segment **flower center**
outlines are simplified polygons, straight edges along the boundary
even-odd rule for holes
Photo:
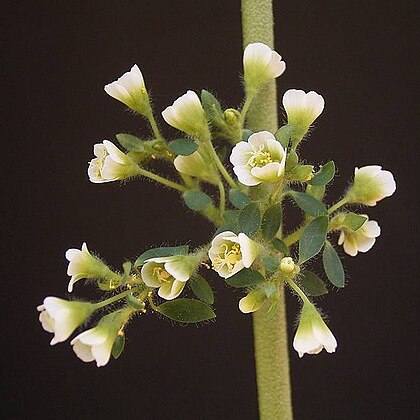
[[[153,276],[155,276],[159,281],[164,282],[168,282],[171,275],[165,270],[161,267],[155,267],[153,270]]]
[[[213,261],[213,265],[216,270],[219,270],[226,266],[229,272],[233,272],[232,271],[234,267],[242,258],[241,250],[240,249],[240,244],[235,243],[229,247],[226,243],[221,245],[222,251]]]
[[[270,152],[264,150],[264,145],[260,145],[258,149],[254,151],[245,153],[251,155],[251,156],[246,164],[252,167],[262,167],[270,163],[274,163],[274,159],[272,157]]]

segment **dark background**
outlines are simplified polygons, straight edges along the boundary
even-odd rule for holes
[[[175,193],[148,182],[96,185],[89,183],[86,172],[94,144],[123,131],[144,136],[146,125],[105,94],[102,87],[137,63],[142,70],[158,112],[187,90],[207,88],[217,93],[227,107],[241,102],[241,34],[239,1],[207,1],[7,2],[3,7],[3,93],[3,179],[5,208],[3,212],[2,290],[4,371],[2,407],[4,418],[106,418],[117,417],[153,419],[257,419],[257,402],[253,359],[251,318],[238,312],[237,303],[242,294],[226,288],[215,275],[208,276],[217,291],[217,321],[206,325],[179,327],[149,314],[134,320],[128,331],[128,344],[121,358],[100,369],[76,359],[68,342],[49,348],[50,335],[41,329],[35,307],[48,295],[66,297],[67,280],[65,250],[85,242],[114,267],[151,246],[186,243],[196,246],[211,239],[211,226],[185,209]],[[329,325],[339,341],[336,354],[298,357],[290,345],[295,419],[376,419],[415,418],[418,410],[418,330],[417,323],[418,281],[418,214],[415,208],[418,180],[418,153],[416,76],[418,72],[418,17],[412,1],[322,1],[276,2],[276,48],[287,62],[287,70],[279,80],[279,98],[287,88],[313,89],[325,96],[326,106],[315,131],[300,151],[314,163],[334,159],[340,172],[328,196],[333,202],[347,185],[355,165],[380,164],[395,174],[398,192],[367,212],[382,225],[383,233],[371,251],[356,258],[346,257],[348,285],[343,291],[332,292],[318,303],[330,317]],[[291,338],[298,305],[289,295],[288,312]],[[79,296],[92,296],[93,286],[74,288]],[[162,124],[165,134],[175,136],[175,131]]]

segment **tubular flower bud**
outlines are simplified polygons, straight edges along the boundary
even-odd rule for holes
[[[247,236],[243,233],[236,234],[230,231],[227,231],[220,233],[213,239],[209,253],[209,257],[212,262],[214,270],[223,278],[229,278],[244,268],[249,268],[253,263],[259,252],[259,246]]]
[[[281,60],[281,56],[266,45],[262,43],[251,43],[253,44],[248,44],[244,51],[243,57],[244,75],[245,88],[247,93],[254,93],[265,84],[269,81],[279,77],[284,72],[286,67],[285,62]]]
[[[247,142],[242,141],[236,144],[231,153],[230,160],[234,167],[234,171],[241,183],[247,186],[254,186],[264,182],[276,182],[280,180],[284,174],[286,158],[286,153],[282,146],[269,131],[262,131],[253,134],[249,137]]]
[[[356,231],[352,231],[351,229],[344,228],[342,229],[338,240],[338,244],[343,246],[344,250],[348,255],[352,256],[356,256],[360,252],[366,252],[370,250],[373,246],[375,242],[377,237],[380,235],[381,231],[380,227],[376,221],[367,219],[363,225]]]
[[[162,112],[162,116],[168,124],[189,135],[201,139],[209,136],[209,131],[205,114],[199,98],[194,91],[188,90],[186,93],[174,101],[173,105],[169,106]]]
[[[73,332],[78,327],[89,317],[94,310],[94,305],[90,303],[86,302],[68,301],[54,297],[46,297],[42,305],[38,306],[37,309],[40,312],[39,319],[42,325],[43,329],[54,334],[54,336],[50,343],[52,345],[65,341]]]
[[[382,170],[382,167],[377,165],[373,165],[360,168],[355,167],[355,172],[354,181],[347,194],[350,203],[358,203],[370,206],[374,206],[381,200],[392,195],[396,189],[396,183],[392,173],[386,170]]]
[[[127,72],[115,81],[106,85],[104,89],[107,94],[128,106],[130,108],[142,115],[147,115],[150,111],[150,104],[144,81],[143,76],[138,66],[134,65],[129,72]]]
[[[320,315],[311,303],[308,302],[303,305],[300,318],[299,325],[294,338],[293,345],[294,348],[298,353],[301,358],[305,353],[310,354],[318,354],[324,347],[329,354],[335,352],[337,346],[337,342],[334,336],[325,323]]]

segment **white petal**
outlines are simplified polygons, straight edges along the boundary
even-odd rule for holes
[[[116,162],[122,164],[127,164],[127,156],[116,146],[111,142],[107,140],[104,140],[103,143],[106,148],[107,151],[112,159]]]
[[[275,140],[275,138],[272,133],[271,133],[267,131],[261,131],[259,132],[253,133],[248,139],[248,143],[252,145],[254,149],[254,150],[258,150],[262,146],[267,149],[267,140],[270,139]]]
[[[376,238],[371,238],[364,236],[359,238],[358,239],[357,243],[358,251],[362,252],[366,252],[370,250],[373,246],[376,241]]]
[[[252,264],[256,258],[259,252],[259,246],[252,240],[248,236],[243,233],[239,233],[238,238],[240,246],[242,257],[243,264],[245,268],[249,268]]]
[[[100,327],[102,326],[98,326],[83,332],[74,338],[71,342],[71,344],[78,340],[84,344],[92,346],[94,345],[98,345],[103,343],[107,340],[108,336],[108,330],[105,328]]]
[[[276,78],[280,76],[285,71],[286,67],[286,66],[285,62],[280,59],[282,58],[276,51],[272,51],[271,54],[271,60],[270,60],[268,68],[271,74],[271,77]]]
[[[108,336],[106,341],[101,344],[97,345],[92,345],[91,350],[92,354],[96,361],[97,367],[105,366],[108,362],[110,358],[113,345],[113,344],[115,340],[115,335],[111,335],[109,336]]]
[[[183,282],[184,282],[188,281],[191,276],[191,267],[185,260],[183,261],[166,262],[164,266],[166,271],[170,274],[177,280]]]
[[[363,234],[368,237],[371,238],[375,238],[381,235],[381,231],[380,227],[377,221],[372,220],[368,220],[368,221],[364,223],[362,227],[358,230],[362,230]]]
[[[264,166],[260,167],[255,167],[251,169],[251,175],[257,179],[261,181],[270,182],[275,182],[279,180],[278,172],[282,173],[281,172],[281,167],[280,163],[276,162],[271,162],[273,163],[269,163]]]
[[[185,286],[185,282],[175,280],[172,282],[168,282],[160,287],[158,291],[158,295],[164,299],[169,300],[170,300],[174,299],[180,295],[182,291]]]
[[[143,266],[141,270],[141,276],[145,284],[150,287],[160,287],[163,283],[158,279],[154,273],[155,268],[162,268],[163,266],[164,265],[160,264],[150,261],[151,262],[146,262]]]
[[[249,186],[254,186],[259,185],[262,181],[255,177],[251,174],[251,168],[248,166],[234,166],[233,171],[234,169],[234,172],[238,178],[239,182],[240,182],[244,185]]]
[[[237,143],[232,150],[230,157],[230,162],[235,166],[241,166],[246,165],[249,160],[251,156],[252,150],[252,146],[246,142],[242,141],[238,143]]]
[[[94,360],[94,358],[91,350],[91,346],[86,345],[77,340],[75,342],[74,340],[71,342],[73,346],[73,350],[79,359],[80,359],[85,362],[90,362]]]

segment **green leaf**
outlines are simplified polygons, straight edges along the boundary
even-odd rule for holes
[[[325,165],[321,166],[321,168],[308,183],[311,185],[322,186],[327,184],[334,178],[335,172],[335,163],[332,161],[328,161]]]
[[[281,239],[277,238],[273,238],[271,241],[271,243],[274,247],[277,250],[282,253],[286,256],[288,256],[290,255],[289,250],[287,246]]]
[[[231,231],[237,234],[240,232],[239,221],[240,210],[226,210],[223,216],[223,218],[225,223],[217,229],[216,234],[226,231]]]
[[[278,129],[275,134],[275,137],[280,143],[283,147],[285,149],[287,148],[290,142],[291,137],[293,129],[293,127],[288,125],[285,125]]]
[[[200,275],[196,274],[194,277],[189,280],[189,284],[192,290],[196,297],[205,302],[209,304],[214,304],[214,295],[212,290],[209,284],[205,278]]]
[[[315,199],[320,200],[322,199],[325,193],[326,186],[323,186],[307,185],[306,190],[306,194],[308,194],[315,198]]]
[[[328,227],[328,216],[320,216],[311,221],[304,229],[301,238],[299,242],[299,264],[300,264],[308,260],[320,252],[325,241]]]
[[[265,280],[264,276],[259,272],[255,270],[251,269],[243,269],[231,277],[224,279],[228,285],[239,288],[240,287],[246,287],[253,286],[260,283],[264,282]]]
[[[114,359],[118,359],[124,349],[125,345],[125,335],[117,335],[112,348],[111,353]]]
[[[262,261],[263,265],[268,271],[273,272],[277,271],[277,270],[279,266],[279,259],[275,257],[271,256],[266,256],[262,258]]]
[[[327,211],[323,203],[322,203],[315,198],[308,194],[301,192],[291,191],[289,193],[297,205],[307,214],[314,217],[326,214]]]
[[[290,150],[286,157],[285,170],[288,172],[294,169],[298,163],[299,159],[297,154],[294,150]]]
[[[239,209],[242,209],[250,203],[248,196],[244,193],[240,191],[235,189],[231,189],[229,192],[229,199],[232,205]]]
[[[240,211],[239,218],[239,225],[241,232],[245,233],[246,235],[251,236],[257,232],[260,226],[261,220],[261,215],[259,207],[257,203],[251,203],[245,207]]]
[[[172,140],[168,145],[168,149],[172,152],[178,155],[186,156],[190,155],[196,151],[198,150],[198,146],[192,139],[184,138],[180,138],[178,139]]]
[[[323,295],[328,293],[328,289],[326,287],[324,282],[314,273],[310,271],[303,271],[299,277],[299,281],[305,293],[309,296],[318,296]]]
[[[365,223],[368,218],[368,217],[354,213],[351,213],[351,212],[346,214],[342,223],[342,225],[354,231],[356,231]]]
[[[195,299],[179,298],[174,300],[165,302],[157,307],[157,311],[172,320],[181,323],[195,323],[215,318],[216,316],[212,308],[205,303]]]
[[[206,194],[200,191],[189,190],[183,193],[183,198],[188,208],[195,211],[201,211],[205,209],[211,205],[212,201],[210,197]]]
[[[263,215],[261,229],[262,227],[262,234],[264,238],[268,241],[272,239],[276,234],[281,226],[282,216],[282,208],[280,204],[274,204],[267,209]]]
[[[121,146],[125,148],[127,151],[140,152],[146,152],[145,147],[144,149],[143,141],[137,137],[136,136],[125,133],[121,133],[116,135],[116,137]]]
[[[147,259],[153,258],[164,257],[178,255],[187,255],[189,249],[188,245],[181,245],[183,246],[169,247],[161,247],[150,249],[141,254],[134,263],[134,267],[138,267],[144,264]]]
[[[243,129],[242,132],[241,142],[242,141],[243,141],[247,142],[249,138],[253,133],[252,131],[247,129]]]
[[[206,90],[201,90],[201,102],[204,110],[209,120],[215,122],[218,126],[226,124],[224,118],[224,114],[220,104],[216,97]]]
[[[313,166],[311,165],[305,165],[297,164],[289,173],[289,178],[294,181],[307,181],[311,179],[313,170]]]
[[[345,276],[343,266],[341,260],[333,246],[326,240],[323,253],[323,264],[325,272],[329,281],[335,286],[341,288],[345,286]]]

